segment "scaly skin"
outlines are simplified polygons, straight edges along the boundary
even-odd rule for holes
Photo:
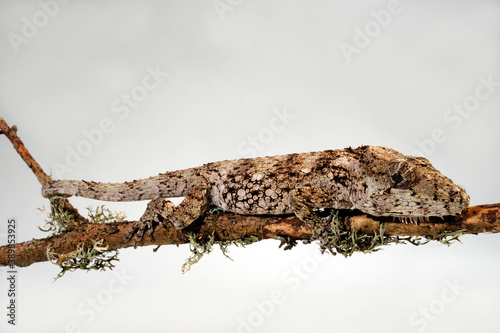
[[[117,201],[152,200],[143,216],[125,237],[124,241],[128,241],[137,229],[136,242],[140,240],[147,228],[152,239],[153,221],[163,224],[162,218],[172,223],[178,228],[184,228],[206,212],[211,206],[217,206],[227,211],[245,215],[269,214],[273,215],[294,214],[313,229],[313,238],[319,238],[325,227],[325,221],[314,212],[319,209],[357,209],[374,216],[392,216],[413,221],[431,216],[457,215],[469,205],[469,197],[463,188],[457,185],[434,168],[426,158],[406,156],[389,148],[374,146],[362,146],[354,149],[350,148],[337,150],[215,162],[194,168],[165,173],[146,179],[121,183],[99,183],[82,181],[58,180],[50,182],[41,188],[43,196],[62,195],[73,195],[102,200]],[[185,196],[183,201],[177,208],[166,198]]]

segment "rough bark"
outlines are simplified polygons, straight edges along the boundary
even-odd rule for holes
[[[157,227],[154,236],[154,243],[146,237],[136,245],[140,246],[177,244],[188,243],[187,233],[192,232],[206,236],[214,233],[216,241],[226,241],[242,239],[249,236],[255,236],[260,240],[273,238],[277,236],[299,240],[309,240],[311,236],[310,228],[294,216],[245,216],[228,213],[209,215],[183,230],[179,230],[172,226],[167,228]],[[370,217],[364,214],[343,216],[346,230],[357,230],[366,234],[372,234],[379,231],[380,223],[385,223],[385,236],[436,236],[445,231],[465,230],[464,234],[489,233],[500,232],[500,204],[493,204],[469,207],[462,215],[455,217],[448,217],[444,220],[431,218],[428,222],[421,222],[417,225],[394,222],[390,219]],[[75,251],[78,245],[84,243],[90,246],[93,240],[104,239],[110,251],[118,249],[125,234],[134,222],[97,224],[87,223],[80,224],[76,223],[70,224],[69,229],[61,234],[15,245],[15,265],[22,267],[38,262],[47,261],[46,253],[48,248],[57,253],[63,254]],[[0,246],[0,265],[6,265],[8,261],[8,245]],[[132,241],[122,246],[126,248],[134,245]]]

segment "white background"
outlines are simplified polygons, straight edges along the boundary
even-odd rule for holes
[[[435,167],[467,189],[473,205],[500,202],[499,108],[500,104],[500,5],[498,1],[328,1],[236,1],[73,1],[66,4],[44,1],[0,1],[0,113],[10,125],[18,124],[20,137],[43,168],[59,178],[115,182],[140,178],[218,160],[330,149],[367,144],[388,146],[407,154],[419,153],[429,158]],[[7,325],[7,289],[5,268],[0,273],[0,332],[304,332],[497,332],[500,326],[499,235],[464,236],[456,245],[393,246],[371,255],[356,254],[351,258],[319,256],[318,245],[302,245],[284,253],[273,240],[231,250],[232,262],[216,250],[183,276],[180,266],[189,255],[189,246],[163,246],[154,254],[151,247],[122,250],[115,272],[74,272],[53,283],[60,268],[47,262],[19,269],[17,326]],[[6,138],[0,137],[0,224],[5,241],[7,218],[14,216],[18,221],[18,242],[48,236],[37,229],[45,221],[36,208],[49,203],[40,194],[40,185]],[[147,202],[108,205],[112,209],[125,210],[129,219],[139,218]],[[82,211],[101,202],[76,198],[71,201]],[[148,68],[169,74],[154,81],[147,77]],[[104,122],[111,126],[101,137],[94,131]],[[133,109],[121,101],[126,94],[136,99]],[[276,114],[286,112],[288,118],[280,120]],[[84,135],[94,132],[94,144]],[[67,156],[79,151],[80,158]],[[494,82],[486,88],[482,81]]]

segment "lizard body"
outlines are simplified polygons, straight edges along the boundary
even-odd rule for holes
[[[315,212],[320,209],[358,209],[373,216],[391,216],[416,220],[423,217],[453,215],[459,214],[469,203],[469,197],[463,188],[457,185],[434,168],[426,158],[406,156],[392,149],[378,146],[360,146],[362,147],[316,152],[233,160],[209,163],[199,167],[165,173],[145,179],[121,183],[100,183],[71,180],[58,180],[47,183],[42,189],[43,196],[60,195],[73,195],[102,200],[115,201],[151,200],[145,213],[126,237],[130,239],[137,229],[136,241],[140,240],[147,228],[152,238],[152,221],[163,224],[161,217],[179,228],[184,228],[206,212],[211,206],[217,206],[227,211],[245,215],[269,215],[294,214],[314,230],[319,229],[324,222]],[[177,208],[171,201],[164,199],[170,197],[186,197]]]

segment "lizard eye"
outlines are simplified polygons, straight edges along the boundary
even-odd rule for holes
[[[395,173],[391,176],[391,177],[395,184],[398,184],[404,181],[405,180],[401,174],[402,173],[397,172]]]

